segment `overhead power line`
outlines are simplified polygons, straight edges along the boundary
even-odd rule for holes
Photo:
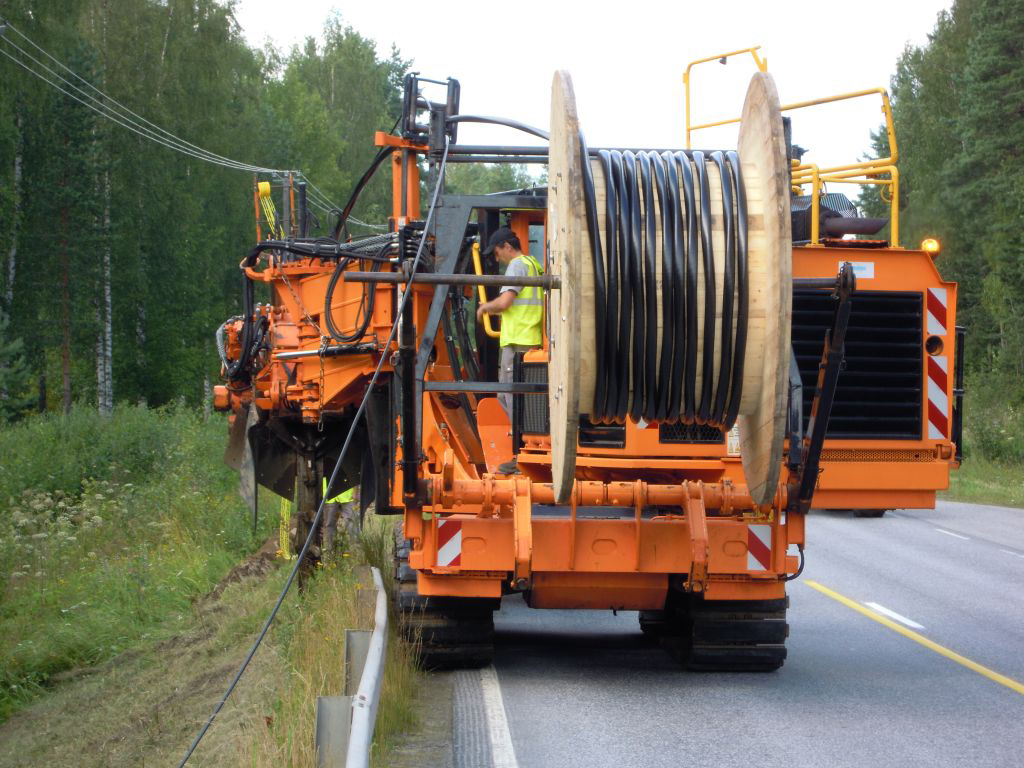
[[[16,43],[8,35],[0,36],[1,41],[25,58],[21,58],[0,47],[0,53],[55,89],[96,112],[105,118],[143,137],[188,156],[214,164],[243,171],[277,173],[281,170],[238,161],[209,151],[184,139],[144,118],[94,86],[9,23],[7,29],[16,34],[57,67],[85,86],[81,87]],[[37,67],[30,66],[25,59],[32,62]],[[48,75],[36,68],[42,68]]]
[[[339,212],[340,208],[301,171],[292,171],[266,167],[240,161],[212,152],[184,139],[141,116],[95,86],[40,46],[8,22],[0,21],[0,42],[10,48],[0,45],[0,54],[69,98],[97,113],[102,117],[148,140],[194,159],[234,170],[281,175],[292,173],[307,183],[308,201],[324,213]],[[16,43],[6,32],[14,32],[29,46],[54,65],[53,67]],[[368,223],[350,216],[350,222],[375,230],[386,230],[388,225]]]

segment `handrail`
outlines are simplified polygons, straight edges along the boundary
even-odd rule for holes
[[[500,331],[493,328],[493,316],[489,313],[483,313],[484,329],[487,336],[491,338],[500,338]],[[479,276],[483,275],[480,253],[480,243],[474,242],[472,246],[472,255],[475,274]],[[484,303],[487,301],[485,288],[483,284],[478,285],[480,303]]]
[[[811,183],[812,208],[811,244],[818,244],[820,240],[818,229],[820,216],[819,203],[822,185],[828,182],[888,186],[890,191],[891,244],[899,248],[899,176],[897,168],[898,150],[891,104],[887,90],[883,88],[873,88],[787,104],[780,107],[783,112],[875,95],[880,96],[889,146],[889,157],[880,158],[822,169],[814,164],[795,164],[792,169],[792,184],[795,189]],[[739,123],[740,117],[695,125],[691,124],[690,98],[691,71],[694,66],[716,60],[724,64],[728,58],[748,53],[752,56],[759,71],[767,72],[767,59],[757,55],[760,45],[689,62],[684,74],[686,123],[686,147],[691,148],[691,132],[704,129]],[[878,179],[877,174],[890,173],[890,179]]]
[[[758,69],[763,72],[767,72],[767,60],[758,56],[757,51],[761,49],[759,45],[754,47],[741,49],[718,55],[705,58],[690,62],[685,71],[683,77],[686,95],[685,108],[686,132],[686,147],[691,149],[690,138],[691,130],[690,95],[690,73],[694,66],[712,61],[718,61],[724,65],[728,58],[746,53],[750,53],[753,58]]]

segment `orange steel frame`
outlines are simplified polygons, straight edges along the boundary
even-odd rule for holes
[[[784,596],[786,577],[797,571],[805,536],[803,515],[785,512],[789,478],[785,470],[774,501],[758,508],[747,493],[738,456],[727,454],[727,445],[661,444],[656,426],[627,423],[623,449],[579,447],[576,484],[568,505],[555,505],[550,482],[550,439],[526,434],[518,458],[524,474],[503,479],[487,473],[482,444],[461,408],[438,392],[423,393],[421,461],[417,480],[423,502],[414,506],[402,493],[402,445],[397,445],[391,504],[402,511],[405,537],[413,541],[409,564],[417,571],[420,594],[490,598],[523,590],[534,607],[660,609],[671,585],[719,600],[768,599]],[[378,283],[374,314],[366,340],[376,342],[375,351],[336,357],[276,358],[280,352],[317,352],[322,342],[324,295],[334,265],[309,258],[283,264],[270,261],[251,270],[251,276],[270,285],[272,299],[259,310],[268,320],[272,352],[266,355],[250,389],[216,388],[216,407],[236,411],[253,401],[260,409],[315,424],[359,403],[379,356],[385,356],[384,373],[391,373],[392,349],[382,348],[393,321],[393,287]],[[950,441],[826,441],[826,451],[846,451],[841,462],[825,459],[815,503],[827,507],[927,506],[945,483],[954,451]],[[874,261],[875,277],[858,281],[865,290],[922,290],[931,285],[949,290],[949,335],[942,343],[952,354],[956,285],[942,281],[927,253],[897,249],[858,249],[819,246],[794,248],[795,277],[833,277],[841,261]],[[393,228],[420,216],[418,156],[426,147],[378,133],[377,145],[393,144]],[[335,324],[344,329],[355,327],[363,285],[339,282],[332,307]],[[461,556],[457,566],[438,565],[437,524],[444,519],[461,524]],[[439,335],[435,357],[425,376],[430,381],[453,381],[452,361]],[[424,328],[434,288],[413,284],[411,297],[417,328]],[[512,227],[525,243],[529,224],[543,221],[543,212],[509,211]],[[750,549],[754,527],[771,537],[769,562],[754,562]],[[866,448],[918,452],[914,462],[871,461]],[[238,355],[240,323],[227,328],[228,357]],[[545,348],[529,354],[532,361],[545,360]],[[468,395],[472,409],[480,399]]]
[[[545,437],[529,437],[520,456],[525,474],[508,480],[488,475],[481,444],[462,410],[438,392],[426,392],[422,404],[422,457],[418,479],[428,501],[412,507],[402,493],[402,446],[398,444],[391,503],[403,511],[404,535],[413,542],[409,565],[417,570],[421,594],[492,598],[513,590],[524,590],[535,607],[654,609],[663,607],[671,578],[713,599],[769,599],[785,595],[783,577],[796,571],[799,560],[789,550],[804,543],[803,517],[783,514],[787,489],[783,482],[773,502],[757,508],[747,494],[736,457],[727,457],[725,445],[665,445],[658,442],[656,429],[628,425],[624,450],[580,448],[578,480],[570,503],[554,516],[534,515],[536,506],[554,507],[550,479],[550,444]],[[317,352],[322,342],[324,295],[334,265],[307,258],[279,264],[266,257],[249,275],[270,285],[271,301],[259,309],[268,322],[272,353],[266,354],[250,388],[216,388],[216,407],[237,412],[251,402],[264,411],[314,424],[358,403],[380,355],[386,355],[383,372],[391,373],[391,351],[381,348],[393,321],[392,286],[380,285],[367,341],[376,341],[377,351],[336,357],[311,356],[288,360],[276,359],[281,352]],[[419,216],[419,179],[416,158],[424,147],[378,133],[378,144],[392,143],[408,154],[405,163],[396,151],[393,162],[393,225]],[[462,548],[459,566],[439,567],[437,559],[437,523],[446,518],[462,523]],[[363,286],[340,282],[331,308],[336,325],[345,331],[355,326]],[[749,569],[747,545],[750,524],[762,525],[772,542],[770,562]],[[436,382],[454,379],[446,345],[440,342],[425,378]],[[434,289],[414,284],[412,299],[417,328],[424,326]],[[543,222],[543,211],[511,211],[510,224],[525,243],[530,223]],[[240,322],[227,327],[228,356],[239,354]],[[587,516],[587,508],[605,507],[612,520]],[[543,360],[545,348],[530,354]]]

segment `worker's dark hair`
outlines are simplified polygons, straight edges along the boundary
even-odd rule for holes
[[[508,227],[500,227],[491,235],[488,241],[487,246],[483,251],[484,255],[490,255],[496,246],[506,243],[510,244],[517,250],[522,251],[521,242],[516,234]]]

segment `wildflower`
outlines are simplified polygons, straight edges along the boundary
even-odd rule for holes
[[[91,519],[91,522],[95,525],[99,525],[103,523],[103,518],[98,515],[93,515]]]

